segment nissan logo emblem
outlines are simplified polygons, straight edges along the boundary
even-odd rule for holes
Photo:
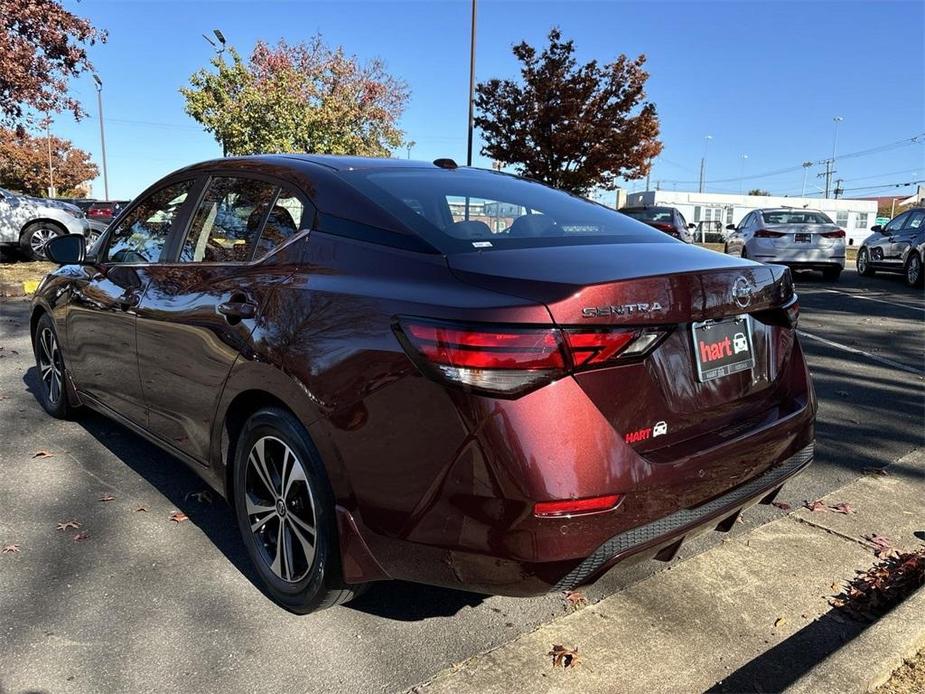
[[[753,287],[745,277],[741,276],[734,281],[732,293],[735,303],[741,308],[746,308],[751,304]]]

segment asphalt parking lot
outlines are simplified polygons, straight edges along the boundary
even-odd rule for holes
[[[59,423],[46,416],[33,396],[36,380],[28,334],[28,301],[11,299],[0,304],[0,424],[1,428],[0,545],[18,544],[21,551],[0,555],[0,691],[268,691],[389,692],[409,688],[443,668],[498,645],[567,611],[561,595],[526,600],[483,596],[396,582],[376,585],[357,602],[303,618],[275,607],[258,589],[227,506],[219,499],[194,496],[206,486],[180,463],[121,427],[89,412],[74,422]],[[850,269],[836,285],[811,276],[796,276],[802,311],[800,326],[820,402],[815,465],[785,488],[781,498],[793,504],[818,497],[923,445],[925,404],[925,293],[906,288],[899,277],[860,278]],[[666,567],[654,562],[612,572],[583,592],[592,602]],[[732,532],[749,530],[781,513],[773,507],[755,507]],[[680,561],[720,540],[714,533],[686,547]],[[190,518],[179,523],[169,520],[175,510]],[[55,529],[73,519],[81,528]]]

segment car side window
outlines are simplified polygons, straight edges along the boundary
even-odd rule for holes
[[[304,205],[295,191],[287,186],[283,186],[279,191],[264,225],[257,244],[255,258],[262,257],[284,243],[301,229],[303,225],[311,224],[310,215],[306,215]]]
[[[892,233],[897,231],[902,228],[905,223],[908,219],[911,213],[910,212],[906,212],[890,221],[883,229],[884,233]]]
[[[271,183],[254,179],[233,177],[216,177],[211,180],[193,217],[189,232],[178,257],[180,262],[247,262],[251,260],[265,220],[279,188]]]
[[[916,230],[922,227],[925,222],[925,211],[914,211],[909,214],[905,223],[902,228],[905,231]]]
[[[739,225],[736,229],[736,231],[741,231],[747,228],[750,224],[754,213],[750,213],[740,221]]]
[[[166,244],[171,228],[193,185],[192,179],[168,185],[156,191],[135,206],[110,234],[108,239],[104,262],[117,263],[154,263],[159,261]]]

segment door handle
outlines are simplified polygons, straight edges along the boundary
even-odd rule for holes
[[[257,306],[249,301],[245,298],[236,296],[231,298],[233,300],[217,305],[217,311],[228,319],[235,322],[245,319],[252,319],[256,314],[257,310]]]

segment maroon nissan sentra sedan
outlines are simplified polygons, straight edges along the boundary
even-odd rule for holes
[[[46,253],[62,267],[45,278],[35,296],[31,323],[42,405],[54,417],[69,417],[83,405],[123,423],[187,463],[230,501],[246,547],[269,593],[287,609],[304,612],[346,601],[372,580],[401,579],[495,594],[527,595],[582,586],[621,561],[672,558],[684,540],[707,529],[729,530],[744,507],[771,500],[813,457],[815,397],[796,331],[798,306],[789,271],[693,247],[605,207],[515,176],[457,166],[450,159],[428,163],[309,155],[278,155],[223,159],[194,165],[167,176],[135,199],[89,250],[79,235],[51,240]]]

